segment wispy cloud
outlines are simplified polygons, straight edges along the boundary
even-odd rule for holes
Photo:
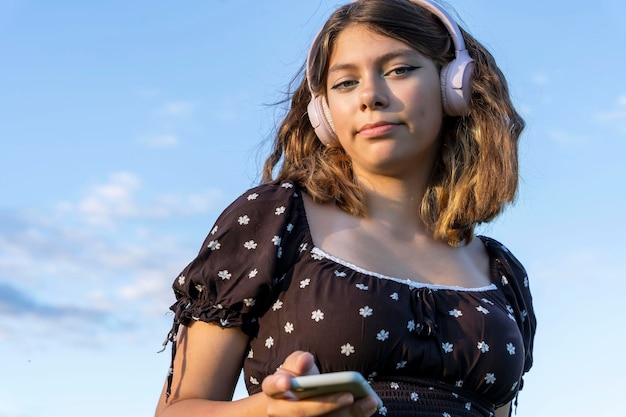
[[[623,95],[618,96],[612,109],[611,109],[596,113],[595,117],[598,121],[609,124],[617,126],[618,130],[622,133],[626,134],[626,94],[621,94]]]
[[[613,109],[601,112],[596,115],[596,118],[601,121],[626,120],[626,94],[620,95],[615,102],[615,105]]]
[[[534,73],[531,77],[531,81],[532,83],[540,86],[544,86],[549,84],[550,83],[550,79],[548,74],[544,72],[536,72],[538,73]]]
[[[119,220],[126,219],[163,219],[178,216],[189,216],[205,212],[212,208],[221,195],[219,191],[213,190],[186,195],[170,194],[160,194],[147,201],[140,201],[139,196],[142,186],[141,179],[132,173],[124,172],[112,173],[106,182],[90,186],[86,194],[77,202],[60,202],[56,207],[57,211],[68,215],[72,215],[80,221],[88,224],[104,226],[114,226]]]
[[[139,321],[150,322],[149,317],[162,316],[173,299],[170,287],[174,277],[198,250],[198,235],[191,236],[185,226],[185,218],[194,219],[193,215],[207,214],[221,198],[218,190],[186,195],[168,194],[147,196],[140,178],[131,173],[114,173],[103,183],[91,185],[78,201],[61,203],[46,210],[36,209],[4,210],[0,213],[0,339],[14,338],[25,331],[17,322],[29,322],[28,328],[36,327],[50,339],[71,338],[74,343],[90,343],[111,333],[126,332],[130,335],[137,332],[128,324]],[[211,225],[202,220],[201,227],[208,229]]]
[[[0,314],[11,316],[30,316],[39,319],[47,320],[68,317],[76,317],[86,321],[99,321],[106,320],[109,315],[106,311],[92,308],[83,308],[72,306],[55,305],[39,301],[28,292],[10,284],[5,282],[0,282]]]
[[[138,142],[148,148],[170,148],[178,146],[179,142],[179,139],[177,135],[169,133],[163,133],[161,134],[156,134],[146,135],[140,138],[139,138]]]
[[[583,144],[589,142],[589,138],[587,136],[561,130],[550,130],[549,133],[549,137],[554,141],[562,145],[568,145],[566,146]]]
[[[154,149],[159,149],[170,148],[178,146],[181,142],[180,138],[181,132],[185,131],[193,121],[194,116],[197,110],[198,103],[190,100],[174,100],[163,98],[158,90],[154,89],[140,89],[135,92],[135,94],[148,100],[151,107],[148,111],[149,117],[154,120],[150,123],[154,126],[153,132],[142,134],[137,139],[137,143],[147,148]]]
[[[185,118],[192,116],[196,107],[195,103],[191,101],[179,100],[169,100],[160,105],[159,114],[166,116],[172,117]]]

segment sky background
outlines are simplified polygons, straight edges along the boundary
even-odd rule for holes
[[[283,110],[276,104],[303,62],[311,39],[338,3],[333,0],[277,1],[161,0],[0,0],[0,387],[0,417],[151,417],[169,364],[169,351],[157,353],[170,327],[171,283],[179,271],[193,258],[222,208],[256,182],[272,131]],[[539,321],[534,366],[519,397],[518,417],[616,415],[622,409],[626,379],[624,305],[626,286],[625,245],[626,113],[626,3],[620,0],[598,0],[593,2],[460,0],[450,2],[462,25],[488,47],[509,79],[512,97],[528,123],[520,144],[521,184],[518,200],[500,219],[479,231],[505,243],[527,266]]]

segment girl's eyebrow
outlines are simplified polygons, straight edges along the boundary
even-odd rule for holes
[[[388,52],[377,58],[377,61],[384,63],[392,60],[398,58],[406,58],[415,57],[419,54],[417,52],[411,49],[399,49]],[[353,63],[341,63],[341,62],[331,66],[328,71],[329,74],[335,72],[346,70],[351,70],[356,69],[357,65]]]

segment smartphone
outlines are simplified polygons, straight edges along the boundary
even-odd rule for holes
[[[368,396],[372,396],[376,398],[379,408],[382,407],[382,401],[366,380],[359,372],[353,371],[341,371],[314,375],[295,377],[291,379],[291,387],[290,391],[298,398],[302,399],[331,393],[344,392],[351,392],[356,400]]]

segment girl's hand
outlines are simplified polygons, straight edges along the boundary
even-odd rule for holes
[[[287,357],[281,368],[276,372],[263,380],[262,389],[267,399],[267,416],[272,417],[294,416],[303,417],[325,416],[330,417],[367,417],[375,413],[377,408],[376,401],[370,397],[365,398],[355,401],[352,394],[346,392],[342,393],[336,393],[299,400],[289,392],[291,378],[297,376],[320,374],[313,357],[309,352],[295,351]]]

